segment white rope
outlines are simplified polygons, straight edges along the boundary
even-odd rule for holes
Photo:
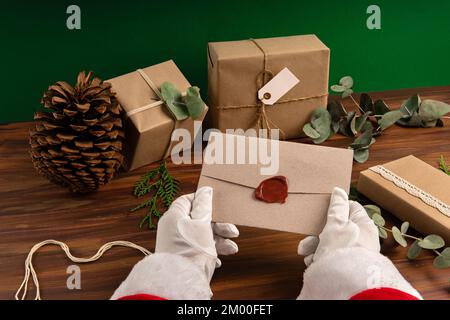
[[[146,256],[151,254],[151,252],[144,248],[138,245],[131,242],[125,241],[115,241],[104,244],[97,252],[96,254],[89,258],[79,258],[72,255],[69,248],[65,243],[55,240],[46,240],[33,246],[28,255],[25,261],[25,272],[24,279],[21,284],[15,295],[15,300],[25,300],[28,288],[28,282],[31,274],[34,284],[36,288],[36,293],[35,300],[41,300],[39,283],[36,272],[33,266],[32,261],[33,255],[37,250],[46,245],[52,244],[60,246],[70,260],[77,263],[86,263],[95,261],[99,259],[104,253],[110,249],[115,246],[119,246],[132,248],[140,251]],[[20,298],[20,292],[23,290],[22,296]]]
[[[387,180],[393,182],[397,186],[408,192],[410,194],[422,200],[426,204],[438,210],[442,213],[448,217],[450,217],[450,206],[439,199],[430,194],[397,175],[391,171],[382,166],[377,166],[369,168],[373,172],[377,173]]]
[[[130,117],[133,115],[164,104],[163,98],[161,93],[159,89],[142,69],[137,69],[137,71],[150,88],[154,91],[154,92],[158,97],[160,99],[154,102],[130,111],[126,112],[126,117]]]

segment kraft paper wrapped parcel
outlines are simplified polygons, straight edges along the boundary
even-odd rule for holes
[[[325,108],[327,104],[330,50],[314,35],[284,37],[223,42],[213,42],[208,44],[208,97],[210,109],[210,124],[224,133],[226,129],[237,129],[260,128],[258,121],[263,114],[263,127],[280,128],[280,137],[287,139],[302,136],[302,126],[310,120],[311,112],[319,107]],[[272,105],[265,105],[264,110],[258,95],[258,90],[273,77],[286,68],[300,81]]]
[[[112,89],[117,93],[117,97],[126,114],[125,123],[126,144],[125,148],[126,154],[125,169],[132,170],[142,166],[165,158],[170,155],[170,151],[174,144],[171,140],[171,134],[175,128],[183,128],[189,130],[193,141],[194,139],[194,121],[190,118],[178,121],[174,118],[164,103],[149,108],[145,107],[161,100],[156,92],[164,82],[172,82],[179,91],[184,92],[191,86],[184,76],[172,60],[164,62],[108,80],[112,85]],[[208,109],[206,105],[203,114],[198,120],[202,121]]]
[[[412,227],[424,235],[435,234],[440,235],[450,244],[450,176],[413,156],[409,156],[381,165],[373,167],[360,173],[357,190],[380,206],[396,216],[402,221],[408,221]]]

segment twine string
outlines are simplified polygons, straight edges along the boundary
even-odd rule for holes
[[[266,104],[260,99],[257,105],[258,110],[257,113],[256,125],[256,129],[267,129],[269,138],[271,135],[271,129],[278,129],[283,140],[285,138],[285,134],[283,130],[276,125],[269,117],[266,110]],[[263,69],[256,78],[257,92],[266,84],[273,78],[273,73],[267,69],[267,54],[258,42],[258,41],[254,39],[250,39],[259,49],[263,54]]]
[[[60,246],[70,260],[76,263],[89,263],[97,260],[108,250],[115,246],[119,246],[131,248],[138,250],[146,256],[150,255],[152,253],[143,247],[128,241],[115,241],[104,244],[92,257],[86,258],[80,258],[72,255],[68,246],[63,242],[51,239],[40,242],[34,245],[30,251],[25,261],[25,271],[24,278],[20,286],[15,295],[15,300],[25,300],[28,289],[28,283],[31,275],[36,291],[35,300],[41,300],[39,283],[37,275],[32,262],[33,255],[42,247],[46,245],[56,245]],[[23,290],[22,296],[20,295]]]

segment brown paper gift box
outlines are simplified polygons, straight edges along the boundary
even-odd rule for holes
[[[125,123],[126,145],[125,144],[126,156],[126,160],[124,164],[125,169],[132,170],[142,166],[162,159],[168,156],[173,144],[171,144],[171,134],[175,128],[183,128],[189,130],[194,141],[194,121],[190,118],[180,121],[175,120],[166,106],[163,104],[158,106],[136,113],[126,118]],[[126,113],[137,109],[159,100],[158,96],[150,87],[141,75],[136,71],[106,81],[111,83],[113,91],[116,92],[119,101]],[[191,86],[184,76],[172,60],[171,60],[142,69],[145,74],[150,78],[158,89],[166,81],[173,83],[182,93]],[[197,120],[202,121],[208,109],[206,106],[203,115]]]
[[[440,235],[445,239],[447,243],[450,243],[450,217],[416,197],[379,174],[368,169],[360,173],[357,189],[375,203],[393,214],[403,221],[408,221],[412,227],[425,235],[434,234]],[[384,164],[382,166],[413,185],[445,203],[450,205],[450,177],[444,173],[413,156],[408,156],[403,158]]]
[[[288,179],[288,196],[285,203],[267,203],[256,199],[253,192],[262,181],[271,177],[266,175],[261,175],[260,168],[266,166],[259,164],[217,164],[208,160],[208,149],[211,145],[211,139],[204,153],[205,157],[198,186],[209,186],[213,188],[213,221],[232,223],[239,225],[284,231],[310,235],[318,235],[324,227],[331,194],[334,187],[340,187],[349,193],[353,161],[353,151],[347,149],[324,147],[291,142],[279,142],[279,164],[278,171],[273,176],[282,175]],[[257,142],[261,138],[240,136],[240,139],[245,139],[245,154],[248,155],[248,146]],[[234,156],[239,152],[236,135],[217,133],[210,134],[234,139]]]
[[[328,90],[329,64],[330,50],[314,35],[296,36],[250,40],[208,43],[208,77],[209,81],[208,96],[210,108],[211,125],[223,132],[227,129],[247,129],[255,126],[258,116],[258,105],[257,92],[260,86],[257,82],[261,72],[265,69],[275,75],[286,67],[301,81],[279,100],[276,104],[266,107],[267,116],[274,125],[282,130],[286,139],[302,136],[302,126],[310,120],[311,111],[319,107],[326,107]]]

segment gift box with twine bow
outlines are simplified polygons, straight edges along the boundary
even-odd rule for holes
[[[164,101],[161,91],[161,86],[165,83],[170,83],[181,92],[185,92],[191,86],[184,76],[172,60],[142,69],[108,80],[125,112],[125,130],[126,138],[125,149],[126,155],[124,164],[125,170],[132,170],[148,164],[168,157],[173,146],[176,142],[171,142],[171,137],[173,130],[181,128],[186,129],[190,132],[192,143],[194,139],[194,121],[190,116],[180,121]],[[209,109],[205,104],[203,112],[196,120],[201,122]]]
[[[326,107],[328,91],[329,63],[330,50],[314,35],[295,36],[237,41],[208,43],[208,67],[209,89],[208,95],[210,108],[211,124],[223,132],[227,129],[247,129],[251,128],[280,129],[280,138],[288,139],[302,136],[302,126],[310,120],[311,111],[319,107]],[[264,103],[264,99],[259,98],[258,91],[269,82],[276,75],[286,67],[300,81],[272,105]]]

